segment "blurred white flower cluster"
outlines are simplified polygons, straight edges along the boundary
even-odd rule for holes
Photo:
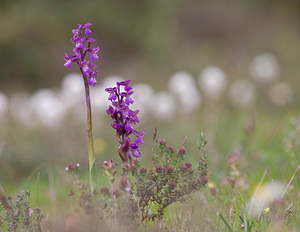
[[[210,66],[203,69],[199,74],[198,79],[187,72],[183,71],[178,72],[169,78],[167,85],[168,88],[164,91],[156,93],[152,87],[145,83],[138,83],[133,87],[134,92],[133,98],[135,102],[133,107],[140,110],[140,117],[147,117],[151,116],[159,120],[169,120],[178,115],[183,117],[195,113],[203,102],[207,102],[211,105],[216,105],[224,101],[225,91],[227,89],[228,100],[234,107],[244,109],[254,106],[257,93],[262,90],[267,97],[270,103],[276,106],[284,106],[288,104],[292,101],[292,89],[289,83],[283,81],[279,81],[280,73],[280,68],[279,63],[275,55],[267,53],[256,55],[251,63],[249,69],[253,80],[243,78],[231,81],[229,86],[227,86],[229,81],[227,76],[221,68],[214,66]],[[0,120],[10,116],[14,119],[27,126],[31,126],[38,123],[48,128],[57,128],[66,120],[70,114],[77,120],[85,123],[85,94],[81,74],[68,74],[63,80],[60,90],[42,89],[38,90],[31,95],[25,92],[16,93],[8,97],[4,94],[0,92]],[[103,80],[95,87],[91,87],[91,97],[93,114],[97,116],[105,115],[106,110],[109,104],[108,97],[105,88],[115,86],[116,82],[125,79],[119,76],[109,76]]]
[[[272,181],[274,182],[269,182],[264,184],[258,188],[256,190],[252,197],[250,202],[249,205],[249,213],[252,215],[256,215],[260,216],[263,212],[263,211],[268,205],[270,203],[273,201],[279,200],[282,196],[283,191],[283,187],[281,183],[277,181]]]

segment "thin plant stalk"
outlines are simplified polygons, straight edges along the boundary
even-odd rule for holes
[[[288,183],[284,191],[281,196],[281,198],[283,198],[287,191],[289,187],[297,173],[300,169],[300,165],[299,164],[296,170]]]
[[[91,191],[92,194],[95,188],[95,175],[96,177],[95,166],[94,147],[93,137],[92,126],[91,104],[90,98],[90,94],[89,85],[87,79],[88,78],[85,78],[83,73],[81,68],[81,70],[83,77],[85,89],[86,98],[87,116],[87,125],[88,137],[89,161],[89,181],[90,185]]]

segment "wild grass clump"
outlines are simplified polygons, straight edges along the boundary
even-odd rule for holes
[[[16,195],[16,197],[14,200],[10,197],[6,196],[4,193],[0,192],[0,231],[4,231],[15,232],[19,231],[26,232],[41,232],[41,223],[43,216],[40,208],[33,209],[29,206],[30,202],[30,193],[27,189],[27,191],[21,191],[21,193]]]

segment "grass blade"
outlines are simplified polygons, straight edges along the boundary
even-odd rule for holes
[[[233,232],[233,230],[229,223],[227,221],[220,212],[219,216],[223,221],[230,232]]]

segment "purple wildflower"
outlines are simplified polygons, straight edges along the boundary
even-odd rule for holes
[[[185,172],[187,168],[186,167],[185,165],[181,165],[179,168],[179,170],[180,170]]]
[[[208,178],[206,176],[202,176],[201,178],[201,182],[202,181],[204,185],[208,183]]]
[[[136,167],[133,163],[130,167],[130,169],[132,172],[136,172],[137,170],[137,165]]]
[[[186,171],[189,173],[194,173],[194,170],[192,168],[188,168]]]
[[[179,167],[179,171],[180,170],[184,172],[193,173],[194,171],[192,168],[192,164],[190,162],[186,162],[185,164]]]
[[[79,28],[77,29],[73,29],[72,32],[74,34],[71,42],[76,45],[73,50],[73,54],[65,53],[64,61],[66,61],[64,65],[69,69],[72,67],[72,62],[77,63],[82,73],[84,78],[85,78],[89,85],[95,86],[97,82],[95,78],[97,76],[98,72],[92,70],[98,67],[94,64],[92,62],[99,59],[97,52],[99,51],[99,47],[91,48],[91,43],[97,41],[92,38],[88,38],[93,32],[88,28],[93,24],[89,23],[86,24],[78,24]],[[88,53],[90,53],[89,57],[90,61],[86,60],[85,58]],[[83,31],[84,29],[84,35]]]
[[[66,166],[65,171],[70,172],[75,172],[79,169],[80,165],[79,163],[75,163],[71,162]]]
[[[103,164],[103,169],[106,170],[110,169],[115,168],[116,164],[114,164],[114,162],[112,158],[111,157],[110,161],[106,162],[108,161],[104,161]]]
[[[192,166],[193,165],[189,162],[186,162],[185,165],[187,168],[191,168]]]
[[[160,165],[155,168],[155,169],[157,173],[161,173],[163,171],[163,167]]]
[[[140,168],[140,173],[146,173],[147,171],[147,169],[143,167]]]
[[[120,191],[117,189],[113,190],[113,194],[112,192],[113,196],[117,198],[121,196]]]
[[[168,150],[172,153],[174,153],[174,151],[175,151],[173,146],[169,145],[167,145],[166,148]]]
[[[110,191],[108,187],[103,187],[102,189],[101,187],[101,192],[104,196],[105,195],[109,196],[110,195]]]
[[[160,146],[161,145],[165,145],[166,143],[167,142],[163,139],[159,139]]]
[[[179,155],[184,155],[186,152],[186,150],[184,146],[183,146],[179,148],[177,152]]]
[[[112,106],[110,106],[106,111],[111,117],[114,121],[111,125],[116,131],[116,136],[117,140],[120,144],[118,151],[121,158],[124,162],[131,161],[131,155],[137,158],[141,156],[139,149],[139,144],[143,144],[144,142],[142,138],[146,131],[136,131],[133,126],[140,122],[137,115],[139,112],[138,110],[134,111],[128,107],[134,102],[130,96],[134,93],[131,86],[129,86],[131,80],[125,80],[127,81],[117,82],[117,87],[107,88],[104,90],[109,93],[108,99],[112,102]],[[128,136],[133,135],[137,138],[133,140]]]
[[[169,186],[173,189],[175,189],[177,185],[178,184],[174,181],[170,181],[169,184]]]
[[[166,167],[165,170],[166,173],[171,173],[175,170],[170,166],[168,167]]]

